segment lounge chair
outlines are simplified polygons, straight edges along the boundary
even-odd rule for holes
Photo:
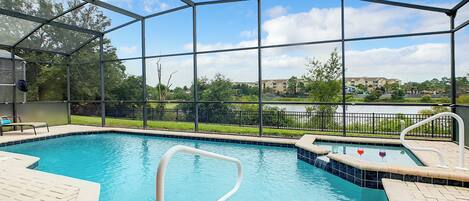
[[[22,133],[23,131],[23,127],[32,127],[34,131],[35,135],[37,135],[36,128],[45,127],[47,128],[47,132],[49,132],[49,130],[48,123],[44,122],[22,122],[20,117],[16,118],[19,120],[19,123],[12,123],[12,122],[8,117],[4,116],[3,116],[1,117],[0,118],[0,136],[3,136],[3,127],[20,127]]]

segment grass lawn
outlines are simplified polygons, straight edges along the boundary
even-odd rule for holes
[[[236,134],[258,136],[258,127],[241,127],[233,125],[199,123],[199,131],[211,133]],[[326,135],[342,135],[342,132],[330,132],[310,131],[294,130],[282,129],[264,128],[264,135],[268,136],[287,137],[299,138],[305,134]],[[151,129],[180,131],[194,131],[194,123],[192,122],[159,121],[148,121],[148,127]],[[143,124],[141,120],[136,120],[112,118],[106,118],[106,125],[112,127],[142,128]],[[101,123],[101,118],[92,116],[82,116],[72,115],[72,124],[85,125],[92,125],[99,126]],[[347,133],[347,136],[361,137],[394,138],[399,138],[399,135],[370,134],[352,133]],[[408,136],[409,139],[423,139],[421,138]],[[448,140],[446,139],[433,139],[436,140]]]

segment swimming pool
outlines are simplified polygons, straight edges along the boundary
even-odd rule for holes
[[[296,149],[292,148],[206,141],[111,133],[78,135],[14,145],[0,148],[0,150],[25,154],[40,157],[39,165],[36,169],[43,171],[59,174],[96,182],[101,184],[101,191],[100,200],[105,201],[155,200],[155,180],[156,170],[160,157],[171,147],[175,145],[185,145],[237,158],[242,161],[245,175],[241,187],[231,200],[263,200],[276,201],[295,200],[299,201],[308,200],[346,200],[383,201],[387,198],[382,190],[362,188],[297,159],[296,154]],[[236,166],[229,163],[208,158],[182,154],[178,154],[170,161],[166,176],[166,200],[173,201],[198,200],[205,201],[217,199],[230,190],[236,179]]]
[[[403,166],[422,166],[422,164],[409,150],[404,147],[400,146],[380,145],[358,144],[338,142],[333,142],[315,141],[314,144],[315,145],[325,148],[335,154],[345,155],[361,159],[368,162],[383,164],[389,164]]]

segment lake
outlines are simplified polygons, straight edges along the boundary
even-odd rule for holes
[[[395,113],[410,114],[418,114],[420,110],[427,109],[431,109],[431,107],[425,106],[361,106],[354,105],[356,106],[346,106],[347,112],[352,113],[390,113],[397,114]],[[304,105],[272,105],[278,107],[283,108],[287,111],[301,112],[305,112],[306,110],[306,106]],[[342,112],[342,108],[340,105],[337,109],[337,112]]]

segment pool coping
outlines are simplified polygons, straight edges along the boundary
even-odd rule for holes
[[[395,165],[372,163],[356,158],[332,153],[328,150],[313,144],[316,140],[320,140],[336,142],[383,145],[402,146],[399,140],[387,139],[355,138],[343,138],[331,136],[304,135],[296,144],[298,151],[297,158],[325,170],[350,182],[362,187],[383,189],[383,187],[381,179],[385,178],[394,179],[405,181],[426,183],[465,187],[469,187],[469,172],[455,169],[445,169],[425,166],[409,167]],[[425,165],[430,163],[421,158],[416,154],[413,155]],[[327,157],[326,161],[317,157]]]

